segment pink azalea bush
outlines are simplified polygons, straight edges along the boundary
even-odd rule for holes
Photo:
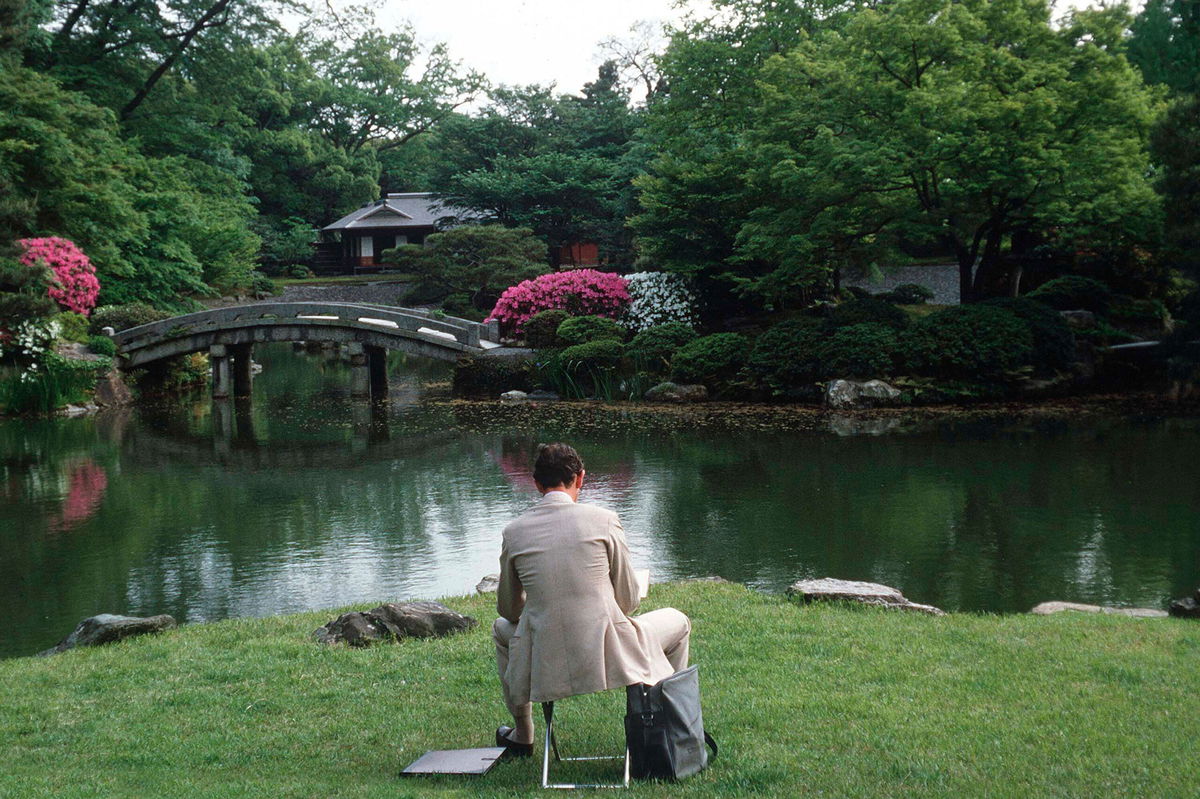
[[[85,254],[71,241],[57,237],[18,240],[18,244],[24,248],[20,263],[30,266],[40,261],[45,263],[53,272],[59,285],[49,287],[48,294],[64,309],[87,316],[95,306],[100,287],[94,268]]]
[[[580,269],[546,274],[520,283],[505,290],[487,320],[498,320],[506,334],[519,335],[530,318],[539,312],[552,309],[561,309],[572,315],[596,315],[618,319],[631,301],[626,280],[621,275],[590,269]]]

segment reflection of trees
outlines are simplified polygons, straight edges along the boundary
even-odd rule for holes
[[[1182,591],[1199,577],[1194,559],[1178,554],[1200,544],[1200,490],[1190,476],[1187,449],[1155,425],[1140,430],[1124,426],[1090,432],[1038,428],[984,435],[982,430],[880,438],[835,438],[813,435],[779,436],[770,441],[740,437],[674,440],[657,459],[638,461],[639,486],[654,484],[654,511],[645,523],[658,534],[676,574],[717,574],[777,587],[801,576],[831,576],[889,582],[916,599],[959,608],[1022,610],[1050,597],[1083,601],[1160,603],[1171,590]],[[1154,574],[1172,575],[1156,582]]]

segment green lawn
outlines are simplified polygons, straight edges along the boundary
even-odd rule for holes
[[[803,607],[735,585],[689,584],[653,587],[651,606],[674,605],[694,618],[692,657],[701,667],[707,725],[723,748],[710,770],[680,785],[638,785],[634,793],[651,796],[1056,797],[1196,797],[1200,778],[1200,623],[1061,614],[1053,617],[953,615],[942,618],[856,607]],[[490,745],[493,728],[505,720],[492,660],[489,597],[449,599],[446,603],[481,619],[478,629],[458,637],[359,650],[321,648],[308,635],[335,614],[329,612],[191,626],[159,636],[47,658],[0,661],[0,797],[363,797],[524,795],[537,784],[540,760],[503,763],[484,778],[404,780],[396,772],[427,749]],[[599,751],[620,749],[621,692],[562,703],[559,735],[564,746]]]

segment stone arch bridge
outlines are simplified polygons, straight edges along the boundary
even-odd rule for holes
[[[484,355],[500,348],[498,322],[481,323],[415,309],[352,303],[270,302],[224,308],[188,314],[120,331],[113,336],[123,370],[143,368],[167,358],[195,352],[208,352],[211,361],[213,397],[250,394],[252,346],[257,343],[280,342],[329,342],[347,345],[352,371],[351,393],[355,396],[387,396],[386,350],[396,350],[442,360],[455,360],[464,355]]]

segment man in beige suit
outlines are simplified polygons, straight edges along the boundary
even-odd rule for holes
[[[669,607],[630,618],[639,603],[639,590],[622,527],[615,512],[576,501],[586,473],[577,452],[562,443],[540,446],[533,477],[543,499],[504,529],[497,604],[499,616],[493,627],[498,669],[505,702],[514,718],[515,728],[500,727],[496,742],[517,754],[530,754],[534,733],[530,702],[543,702],[640,683],[653,684],[687,666],[690,622],[682,612]]]

